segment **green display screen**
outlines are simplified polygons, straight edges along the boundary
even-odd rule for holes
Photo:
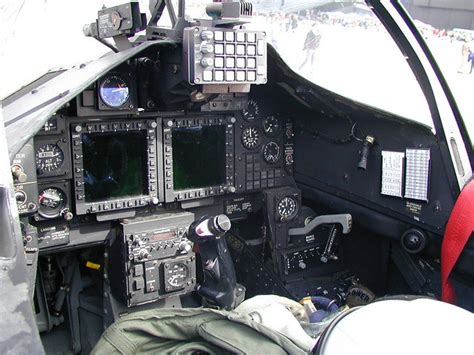
[[[212,125],[210,126],[205,126],[186,128],[172,128],[172,135],[173,161],[173,179],[175,191],[221,185],[226,182],[226,171],[225,167],[226,161],[225,126],[221,125]]]
[[[147,140],[146,131],[133,132],[93,133],[82,134],[83,163],[84,173],[85,202],[93,202],[144,195],[148,194],[148,185],[146,176],[147,170]]]

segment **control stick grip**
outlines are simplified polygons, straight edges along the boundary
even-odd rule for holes
[[[351,214],[335,214],[333,215],[326,215],[318,216],[309,222],[306,226],[298,228],[291,228],[288,232],[290,236],[305,235],[310,233],[317,227],[324,224],[340,224],[342,227],[342,233],[347,234],[351,231],[352,227],[352,218]]]
[[[199,250],[204,277],[202,284],[197,286],[198,293],[206,300],[208,304],[226,309],[231,309],[236,307],[243,299],[245,294],[243,286],[237,284],[236,272],[225,237],[225,234],[231,229],[231,221],[225,214],[214,216],[204,216],[190,225],[187,235],[188,239],[199,245]]]

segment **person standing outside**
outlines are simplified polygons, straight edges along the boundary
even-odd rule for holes
[[[469,74],[472,74],[474,67],[474,39],[471,38],[470,42],[469,43],[468,57],[469,67]]]
[[[300,65],[299,69],[301,70],[309,63],[311,66],[311,71],[313,70],[315,62],[316,55],[316,51],[319,46],[321,38],[321,34],[318,27],[318,23],[314,22],[312,26],[308,32],[305,40],[303,50],[307,52],[304,60],[302,64]]]
[[[461,61],[457,72],[463,74],[467,72],[467,68],[470,63],[469,64],[469,59],[470,47],[468,38],[464,38],[461,50]]]

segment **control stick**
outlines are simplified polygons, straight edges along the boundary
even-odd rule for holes
[[[197,292],[211,305],[227,309],[235,308],[244,298],[245,292],[245,287],[236,283],[236,275],[234,265],[228,249],[227,243],[225,239],[225,234],[231,229],[231,222],[225,214],[214,216],[204,216],[191,224],[188,231],[187,238],[199,246],[199,251],[204,274],[204,282],[196,287]]]

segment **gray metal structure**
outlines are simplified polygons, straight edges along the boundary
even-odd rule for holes
[[[404,0],[402,2],[412,17],[440,29],[446,29],[448,30],[456,28],[474,30],[474,2],[471,0]]]

